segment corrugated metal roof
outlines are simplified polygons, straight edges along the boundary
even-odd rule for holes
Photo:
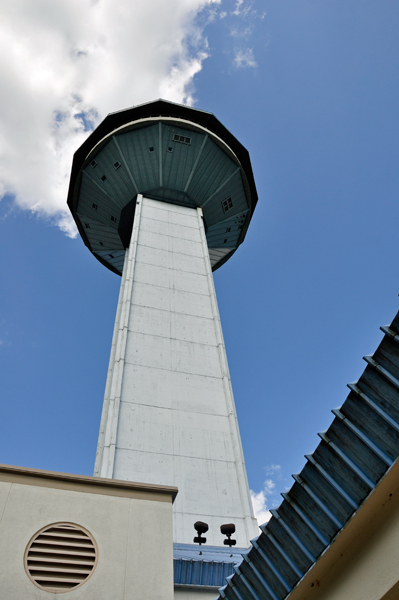
[[[357,383],[349,384],[350,393],[342,406],[332,411],[335,417],[328,430],[319,434],[321,441],[315,452],[307,456],[307,463],[299,475],[294,475],[295,482],[289,492],[282,494],[284,500],[278,509],[272,511],[272,516],[269,522],[261,527],[262,533],[256,538],[241,564],[234,566],[234,574],[227,578],[227,583],[220,591],[220,597],[232,600],[282,600],[287,597],[295,586],[330,544],[365,500],[399,455],[399,312],[390,326],[381,328],[385,335],[374,355],[365,357],[367,367]]]
[[[242,555],[249,551],[246,549],[209,546],[202,546],[187,544],[174,544],[173,550],[174,560],[174,582],[175,586],[206,589],[204,588],[214,588],[215,590],[225,583],[226,578],[234,573],[234,566],[239,564],[242,560]]]

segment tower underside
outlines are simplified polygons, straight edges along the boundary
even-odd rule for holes
[[[238,547],[246,547],[258,531],[252,510],[236,414],[207,246],[202,210],[146,198],[138,195],[130,246],[126,251],[103,408],[95,470],[95,475],[112,478],[178,486],[179,492],[174,505],[174,542],[192,543],[195,521],[200,520],[209,523],[208,544],[223,545],[220,524],[232,522],[236,525],[236,537]]]

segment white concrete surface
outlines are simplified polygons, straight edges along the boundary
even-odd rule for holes
[[[172,519],[172,506],[171,502],[115,496],[111,495],[62,489],[62,484],[54,488],[46,482],[42,485],[0,482],[0,598],[6,600],[48,600],[52,598],[72,598],[76,600],[128,600],[132,598],[166,600],[173,600]],[[83,585],[60,596],[40,589],[30,580],[24,569],[24,556],[25,550],[32,537],[42,528],[57,522],[66,522],[82,526],[91,533],[98,547],[98,562],[94,573]]]
[[[248,547],[250,539],[257,535],[258,529],[252,510],[237,420],[204,228],[201,209],[182,207],[144,198],[139,195],[130,246],[126,253],[112,346],[94,475],[113,478],[179,486],[179,493],[174,504],[174,542],[192,543],[195,533],[193,525],[198,519],[207,522],[210,527],[206,537],[211,545],[223,545],[220,524],[234,522],[237,529],[236,538],[238,547]]]
[[[219,595],[217,590],[213,591],[209,590],[206,591],[193,589],[189,589],[175,588],[174,596],[174,600],[212,600],[217,599]]]

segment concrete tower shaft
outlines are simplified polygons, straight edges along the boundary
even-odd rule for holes
[[[201,209],[177,206],[138,196],[131,242],[126,254],[114,333],[99,439],[95,471],[98,476],[154,483],[173,483],[178,485],[179,493],[174,505],[174,538],[175,542],[192,543],[195,520],[209,522],[208,542],[222,546],[221,523],[232,522],[236,523],[238,544],[245,547],[256,533],[228,368],[210,264]]]
[[[248,153],[230,133],[209,113],[161,101],[109,115],[75,154],[68,203],[86,245],[105,266],[122,275],[94,474],[105,477],[178,486],[179,493],[174,506],[174,542],[192,543],[195,520],[209,522],[208,544],[223,545],[220,524],[234,522],[238,547],[246,547],[258,531],[253,515],[224,344],[213,281],[212,272],[227,260],[243,240],[257,199]]]

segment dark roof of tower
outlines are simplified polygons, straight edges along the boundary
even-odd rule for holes
[[[321,442],[313,453],[306,456],[307,462],[300,474],[294,476],[295,483],[287,493],[282,494],[283,502],[272,514],[271,519],[261,527],[262,532],[259,537],[251,541],[252,546],[239,565],[234,566],[234,573],[227,578],[227,585],[220,589],[220,598],[232,600],[284,600],[334,541],[349,521],[365,503],[376,487],[399,457],[399,312],[390,326],[381,328],[385,335],[374,355],[364,357],[367,367],[357,382],[349,385],[350,393],[342,406],[332,411],[335,417],[328,430],[319,434]]]
[[[216,223],[207,236],[209,249],[213,248],[214,259],[212,264],[216,269],[227,260],[242,242],[244,238],[258,199],[255,183],[248,151],[241,144],[212,113],[167,101],[161,99],[109,114],[89,136],[75,153],[72,166],[68,196],[68,204],[83,240],[86,245],[104,265],[117,273],[121,273],[120,263],[123,259],[123,247],[113,248],[111,241],[110,250],[115,256],[118,251],[120,255],[109,261],[106,253],[97,252],[93,247],[93,243],[78,214],[79,190],[81,185],[80,180],[82,171],[87,165],[88,155],[94,151],[94,155],[101,146],[101,142],[115,132],[120,133],[120,128],[136,122],[152,118],[159,119],[163,117],[169,119],[176,119],[176,122],[190,122],[193,126],[197,125],[203,130],[207,130],[214,140],[218,138],[233,152],[240,165],[241,173],[245,182],[245,206],[238,208],[235,215],[235,219],[232,223],[237,231],[235,238],[220,249],[220,238],[230,236],[223,236],[220,227]],[[164,190],[158,189],[152,197],[158,199],[158,194],[165,194]],[[176,202],[185,202],[180,198]],[[226,182],[232,177],[228,175]],[[140,193],[147,191],[139,189]],[[180,191],[180,196],[185,195]]]

